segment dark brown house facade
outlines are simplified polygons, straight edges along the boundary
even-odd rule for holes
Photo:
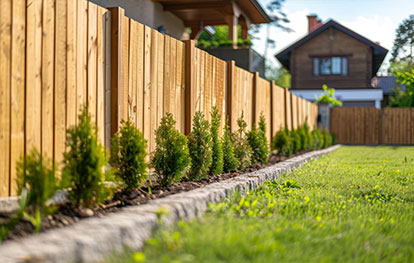
[[[323,84],[327,84],[331,88],[335,88],[337,98],[342,101],[344,106],[374,106],[379,107],[382,99],[382,90],[373,88],[371,84],[371,79],[375,76],[383,61],[388,51],[384,48],[340,24],[333,20],[331,20],[323,24],[314,16],[308,16],[308,35],[293,44],[275,56],[284,67],[288,69],[292,76],[291,81],[291,90],[297,95],[312,100],[321,93]]]

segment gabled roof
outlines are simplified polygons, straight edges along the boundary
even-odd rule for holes
[[[346,27],[333,20],[329,20],[329,21],[317,29],[313,31],[301,39],[291,45],[274,56],[280,61],[280,63],[290,71],[290,55],[293,50],[299,47],[319,34],[331,27],[332,27],[356,39],[369,46],[373,49],[373,76],[375,76],[383,61],[388,51],[388,50],[374,42],[366,38]]]

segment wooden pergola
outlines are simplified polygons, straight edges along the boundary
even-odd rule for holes
[[[242,29],[242,35],[243,39],[248,39],[248,30],[251,24],[257,24],[268,23],[271,21],[269,17],[257,1],[258,0],[154,0],[152,1],[162,3],[165,11],[169,11],[184,21],[185,26],[191,28],[192,31],[190,37],[192,39],[198,39],[205,26],[229,25],[229,38],[233,43],[233,47],[237,49],[237,41],[238,25],[240,25]]]

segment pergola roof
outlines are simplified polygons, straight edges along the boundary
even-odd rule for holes
[[[154,2],[158,2],[162,4],[165,11],[169,11],[184,21],[184,24],[188,27],[201,24],[204,26],[210,26],[227,24],[226,15],[234,15],[235,11],[233,4],[234,2],[237,7],[242,13],[242,15],[253,24],[269,23],[271,19],[256,0],[239,0],[235,1],[229,0],[201,0],[197,1],[191,0],[153,0]]]

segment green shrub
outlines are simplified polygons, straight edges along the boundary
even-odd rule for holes
[[[146,180],[147,176],[147,165],[145,160],[147,143],[142,134],[137,128],[133,126],[131,122],[122,120],[120,131],[117,132],[112,139],[111,150],[111,162],[116,169],[116,175],[123,180],[127,189],[133,189],[141,186],[142,182]]]
[[[307,117],[303,126],[303,129],[307,138],[307,142],[308,142],[306,149],[313,149],[313,138],[311,134],[311,132],[309,126],[307,122]]]
[[[323,130],[322,132],[323,138],[323,148],[326,148],[332,145],[332,139],[331,135],[327,130]]]
[[[219,130],[221,122],[221,115],[220,115],[217,107],[214,107],[212,112],[211,115],[211,127],[210,131],[212,139],[212,164],[210,169],[210,173],[214,175],[222,174],[223,170],[223,146],[221,141],[219,137]]]
[[[295,153],[301,150],[302,148],[301,143],[301,139],[298,131],[297,129],[289,132],[289,136],[292,144],[292,152]]]
[[[191,166],[188,175],[189,178],[193,180],[199,180],[206,177],[210,169],[212,162],[212,141],[210,131],[210,126],[208,121],[204,119],[204,114],[200,112],[196,112],[193,121],[193,125],[191,133],[188,136],[188,145],[189,153],[191,160]]]
[[[291,139],[288,132],[287,128],[281,128],[275,135],[272,142],[272,149],[277,150],[277,153],[280,155],[290,156],[292,153],[292,146]]]
[[[91,117],[88,113],[87,107],[84,107],[78,118],[78,126],[67,129],[66,136],[67,136],[66,145],[69,150],[64,155],[64,166],[62,174],[63,179],[70,188],[69,197],[77,207],[90,207],[100,203],[107,193],[107,188],[103,183],[105,179],[104,171],[104,167],[107,163],[106,153],[104,147],[98,143],[97,130],[96,126],[92,124]]]
[[[308,137],[305,130],[303,126],[300,126],[296,131],[300,139],[300,149],[298,150],[304,150],[308,149]]]
[[[176,122],[171,113],[167,113],[167,115],[162,118],[160,125],[155,132],[155,137],[156,147],[151,157],[151,167],[153,167],[159,178],[159,182],[163,187],[175,182],[179,181],[184,174],[185,169],[190,165],[191,161],[189,157],[189,152],[187,144],[187,138],[174,128]]]
[[[244,115],[243,113],[237,121],[239,127],[237,131],[232,135],[233,139],[234,151],[236,157],[239,161],[239,165],[238,168],[239,170],[243,170],[247,168],[251,165],[252,155],[253,153],[251,148],[247,139],[247,124],[244,120]]]
[[[315,128],[311,133],[313,140],[313,149],[317,150],[318,149],[322,149],[323,147],[324,142],[323,141],[323,136],[321,132],[318,128]]]
[[[256,125],[254,123],[251,131],[247,133],[247,137],[250,147],[251,148],[253,153],[252,156],[252,162],[255,163],[268,163],[269,154],[269,150],[268,143],[266,136],[266,126],[265,119],[263,115],[260,115],[259,129],[256,129]]]
[[[234,150],[232,139],[232,135],[230,131],[230,126],[229,128],[228,122],[229,120],[227,119],[225,124],[224,129],[223,135],[221,139],[223,147],[223,171],[226,172],[236,171],[239,165],[239,162],[235,155]]]

